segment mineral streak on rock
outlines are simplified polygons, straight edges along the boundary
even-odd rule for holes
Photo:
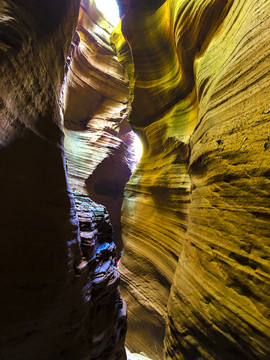
[[[124,67],[119,63],[115,52],[110,43],[110,35],[113,29],[105,20],[93,1],[83,0],[81,4],[77,28],[78,34],[76,43],[73,41],[71,62],[67,76],[65,91],[65,109],[64,113],[65,139],[65,148],[67,156],[68,175],[71,185],[80,190],[88,193],[93,200],[106,206],[110,216],[114,230],[114,240],[116,244],[118,258],[122,249],[121,228],[120,218],[124,187],[130,176],[135,161],[133,152],[129,150],[132,139],[132,130],[126,119],[130,110],[130,98],[128,86],[129,82]]]
[[[122,213],[124,250],[121,265],[124,298],[127,302],[129,311],[129,328],[127,338],[127,348],[138,353],[142,350],[154,359],[161,359],[164,333],[165,357],[171,359],[268,359],[270,355],[269,305],[270,301],[269,268],[270,203],[269,198],[270,187],[269,116],[269,41],[270,1],[248,0],[233,1],[219,0],[147,1],[119,0],[122,16],[121,28],[116,28],[113,38],[120,60],[125,64],[132,80],[130,92],[133,96],[130,124],[140,133],[145,146],[145,152],[138,167],[126,187]]]

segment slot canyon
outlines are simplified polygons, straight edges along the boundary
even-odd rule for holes
[[[117,0],[120,17],[114,25],[94,0],[0,0],[0,312],[0,360],[270,360],[270,18],[270,0]],[[143,151],[140,161],[137,151],[141,140]],[[109,0],[104,1],[110,14]]]

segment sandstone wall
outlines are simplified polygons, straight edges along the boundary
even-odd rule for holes
[[[163,337],[167,359],[266,359],[270,356],[269,339],[269,215],[270,166],[269,117],[269,1],[226,1],[222,0],[162,1],[124,1],[119,1],[123,13],[122,30],[126,45],[118,29],[114,36],[116,46],[134,80],[132,111],[130,117],[130,123],[144,141],[144,154],[138,167],[126,187],[122,212],[124,252],[121,262],[123,293],[129,307],[129,325],[127,344],[132,351],[144,351],[155,359],[162,359]],[[134,71],[129,64],[134,61]],[[130,53],[125,50],[128,44]]]
[[[110,35],[113,29],[96,7],[94,1],[84,0],[81,3],[77,28],[77,34],[74,38],[69,61],[69,70],[66,78],[64,116],[65,136],[65,148],[67,156],[68,173],[71,186],[88,194],[95,201],[106,206],[114,228],[114,240],[117,246],[117,257],[122,250],[121,227],[120,218],[124,187],[130,176],[135,164],[134,155],[132,151],[133,135],[130,125],[127,121],[127,117],[130,110],[130,99],[128,86],[129,82],[124,67],[119,63],[115,52],[110,43]]]
[[[86,305],[81,293],[82,281],[73,282],[75,278],[74,265],[80,263],[81,257],[79,247],[78,229],[72,197],[66,179],[63,155],[63,137],[59,104],[59,99],[64,73],[64,63],[78,14],[79,1],[75,1],[70,5],[63,1],[46,1],[35,4],[31,1],[25,1],[23,5],[16,1],[3,1],[1,5],[0,57],[1,75],[1,153],[0,157],[1,177],[1,237],[1,281],[1,313],[0,358],[5,359],[18,359],[19,353],[21,359],[53,359],[66,351],[70,353],[78,350],[78,357],[83,359],[87,351],[87,342],[81,343],[84,338]],[[66,325],[72,319],[71,326]]]
[[[0,185],[0,258],[0,360],[47,360],[126,359],[123,344],[125,333],[125,307],[119,295],[115,248],[112,239],[112,229],[105,209],[91,202],[85,194],[77,197],[77,207],[80,217],[80,223],[76,214],[75,200],[67,180],[64,154],[61,104],[62,86],[69,48],[78,17],[79,1],[50,0],[42,1],[14,1],[0,2]]]

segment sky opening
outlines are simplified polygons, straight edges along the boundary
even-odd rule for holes
[[[134,144],[133,142],[135,155],[137,162],[141,161],[140,160],[143,152],[143,146],[140,139],[138,135],[134,134],[135,135],[134,138]]]
[[[109,22],[115,27],[116,27],[119,21],[119,11],[118,6],[116,0],[95,0],[97,7],[103,14],[104,16],[107,20]]]

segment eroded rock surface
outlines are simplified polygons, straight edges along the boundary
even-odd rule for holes
[[[119,55],[134,81],[132,110],[130,120],[132,127],[139,132],[144,143],[144,154],[138,167],[126,187],[122,218],[124,250],[121,266],[124,294],[129,310],[128,348],[136,352],[143,351],[154,359],[162,359],[163,337],[167,359],[268,359],[270,355],[269,306],[269,246],[270,212],[269,193],[270,189],[269,114],[269,1],[237,1],[209,0],[175,1],[171,0],[138,2],[121,0],[119,4],[123,12],[122,30],[126,43],[117,28],[113,38]]]
[[[116,236],[118,251],[116,255],[107,216],[102,207],[93,204],[83,192],[87,192],[97,201],[106,204],[110,213],[119,215],[112,219],[116,235],[124,184],[129,176],[133,160],[126,147],[133,140],[127,123],[132,99],[131,124],[143,139],[145,152],[140,164],[127,186],[122,218],[125,250],[121,263],[124,294],[129,306],[129,324],[128,347],[139,354],[142,350],[152,359],[162,359],[164,350],[166,359],[268,359],[270,355],[269,342],[269,209],[270,175],[269,92],[269,0],[182,0],[139,1],[119,0],[123,21],[113,35],[116,52],[110,47],[110,29],[91,1],[82,0],[76,34],[74,30],[79,10],[79,1],[1,1],[0,36],[0,197],[1,201],[0,252],[1,309],[0,314],[0,357],[4,360],[76,360],[124,358],[125,309],[117,289],[118,279],[115,264],[121,249],[121,238]],[[78,220],[74,198],[67,181],[61,124],[62,86],[64,74],[68,70],[65,95],[65,130],[68,173],[72,187],[80,190],[76,197]],[[73,33],[73,45],[68,51]]]
[[[129,82],[124,67],[118,61],[116,54],[110,43],[110,35],[113,29],[105,20],[93,1],[83,0],[81,4],[77,29],[77,35],[74,39],[71,54],[71,61],[66,81],[65,94],[65,146],[67,157],[68,173],[71,184],[77,189],[88,193],[93,200],[106,206],[110,216],[114,230],[114,240],[117,246],[117,257],[122,249],[121,227],[120,218],[124,187],[129,178],[134,167],[134,155],[130,148],[132,137],[132,131],[127,119],[130,108],[130,96],[128,86]]]
[[[90,302],[89,313],[88,336],[88,340],[90,344],[89,353],[89,359],[126,359],[124,345],[126,330],[126,307],[120,296],[118,287],[119,281],[119,274],[117,270],[116,257],[116,247],[113,240],[113,231],[107,211],[103,206],[94,203],[87,195],[76,192],[75,197],[76,208],[79,221],[83,261],[74,269],[78,277],[82,274],[88,272],[88,279],[87,284],[83,290],[89,298]]]
[[[0,196],[1,201],[0,218],[0,293],[0,360],[53,360],[126,359],[123,343],[125,330],[125,309],[118,292],[118,275],[116,269],[115,248],[112,241],[112,230],[103,207],[97,206],[83,196],[76,199],[79,210],[79,221],[76,212],[75,201],[67,180],[63,144],[61,101],[61,91],[70,43],[78,19],[79,1],[48,0],[44,1],[13,1],[0,2]]]

